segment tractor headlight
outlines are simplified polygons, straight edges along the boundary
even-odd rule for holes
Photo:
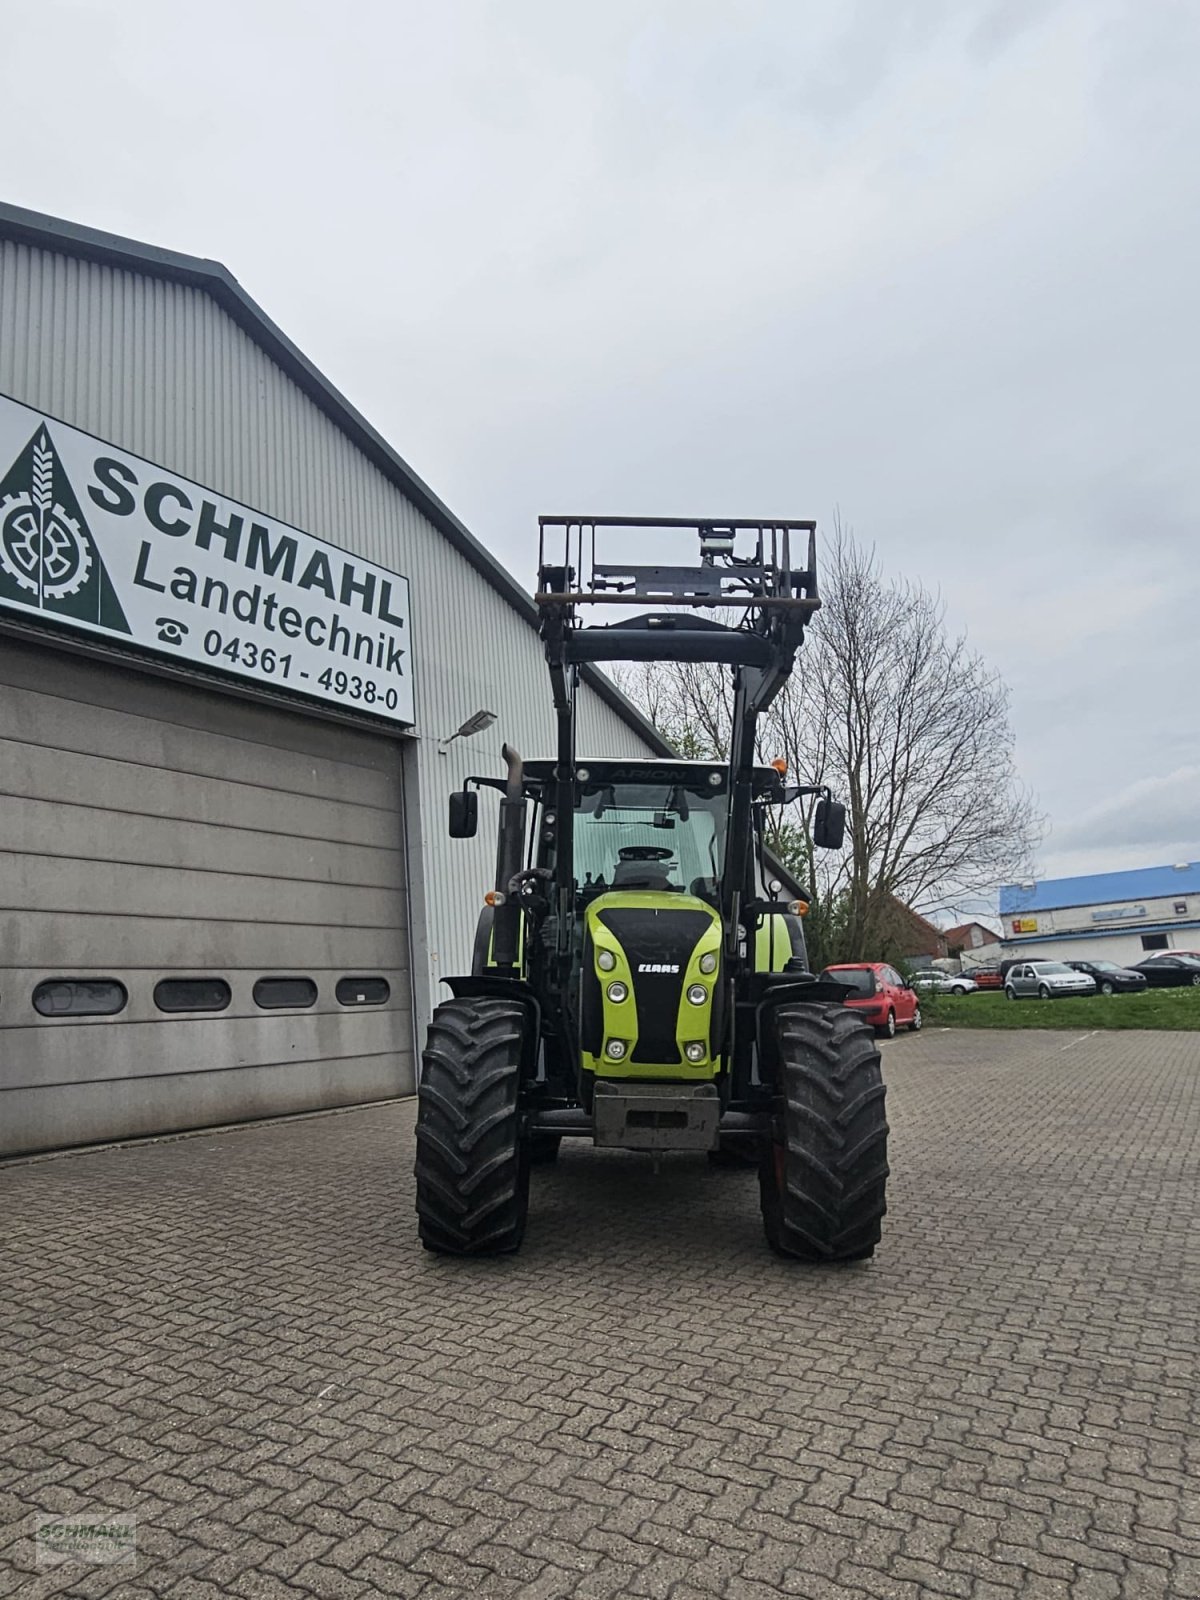
[[[687,989],[687,998],[690,1003],[697,1006],[704,1005],[708,999],[708,990],[703,984],[694,984]]]
[[[607,998],[614,1003],[620,1003],[626,1000],[629,991],[627,985],[619,980],[609,984],[607,991]]]
[[[715,972],[718,964],[718,955],[716,951],[708,951],[701,956],[699,962],[699,970],[706,975],[710,975]]]
[[[625,1041],[618,1039],[610,1039],[606,1046],[606,1056],[615,1061],[623,1060],[627,1047]]]
[[[617,962],[616,955],[609,949],[600,949],[597,953],[597,965],[601,971],[609,972],[615,969]]]
[[[698,1063],[704,1060],[706,1053],[706,1047],[702,1042],[694,1041],[686,1044],[684,1048],[686,1057],[690,1063]]]

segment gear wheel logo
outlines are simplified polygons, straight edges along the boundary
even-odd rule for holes
[[[91,570],[91,551],[76,520],[57,502],[40,508],[29,493],[9,495],[0,505],[0,564],[22,588],[42,599],[61,599],[78,592],[86,582]]]
[[[48,425],[43,420],[0,479],[0,606],[39,610],[44,619],[129,635],[133,634],[105,560]],[[0,421],[6,403],[0,397]]]

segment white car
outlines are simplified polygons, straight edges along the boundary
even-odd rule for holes
[[[913,973],[909,981],[913,987],[935,993],[947,993],[957,995],[964,995],[978,991],[979,985],[972,979],[962,974],[947,973],[937,970],[927,970]]]
[[[1010,967],[1005,979],[1005,992],[1008,999],[1015,1000],[1022,996],[1045,999],[1092,994],[1096,992],[1096,985],[1091,977],[1061,962],[1038,961],[1021,963]]]

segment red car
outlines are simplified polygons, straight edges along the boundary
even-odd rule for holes
[[[1004,977],[1000,966],[996,964],[968,969],[963,968],[963,976],[969,977],[975,981],[980,990],[991,990],[1002,991],[1004,987]]]
[[[827,967],[822,975],[851,988],[855,992],[844,1003],[864,1016],[880,1033],[889,1038],[894,1037],[899,1024],[913,1031],[921,1029],[922,1017],[918,995],[894,968],[884,963],[857,963]]]

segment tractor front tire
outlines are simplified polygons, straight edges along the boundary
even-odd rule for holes
[[[530,1152],[528,1138],[523,1135],[519,1101],[529,1014],[519,1002],[490,996],[452,999],[438,1007],[431,1021],[423,1057],[416,1135],[417,1209],[420,1239],[427,1250],[446,1255],[483,1256],[516,1252],[525,1232],[529,1187]]]
[[[772,1138],[764,1143],[760,1167],[761,1206],[767,1240],[776,1253],[809,1263],[847,1263],[871,1257],[881,1235],[881,1222],[886,1210],[887,1134],[880,1055],[869,1026],[851,1011],[837,1005],[795,1004],[779,1007],[772,1020],[778,1052],[779,1084]]]

